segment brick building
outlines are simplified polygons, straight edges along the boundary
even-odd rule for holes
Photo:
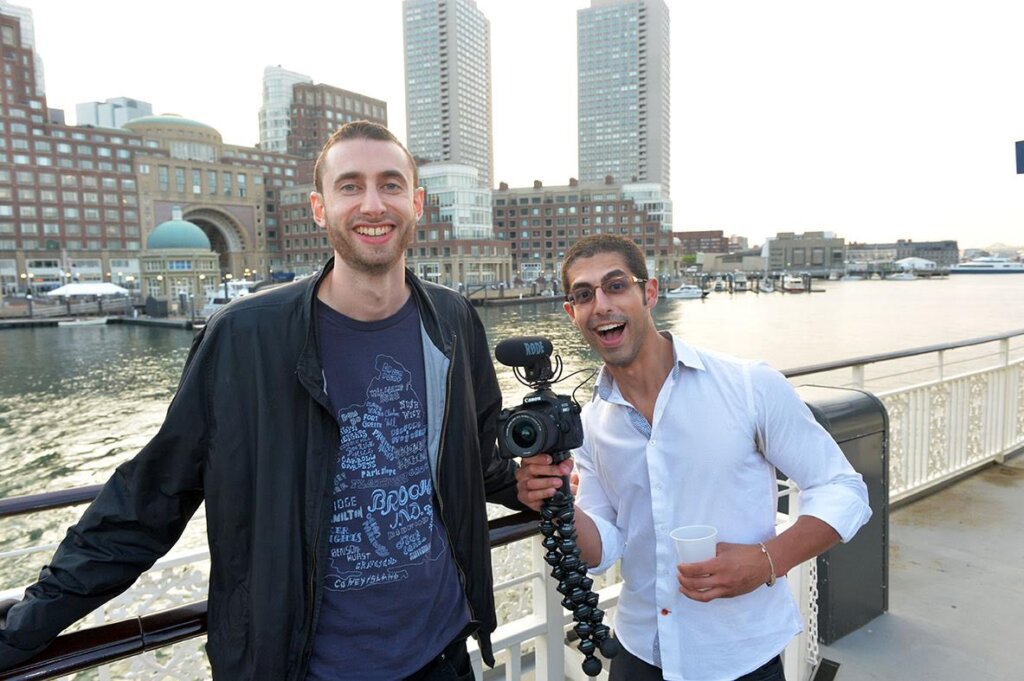
[[[559,279],[565,250],[578,238],[592,234],[618,234],[632,238],[645,254],[649,273],[656,276],[677,274],[682,267],[682,249],[674,242],[671,226],[664,224],[664,214],[655,209],[656,203],[639,203],[630,196],[633,188],[630,184],[617,184],[609,177],[603,182],[579,182],[572,178],[568,185],[548,187],[537,181],[532,187],[510,188],[504,182],[493,192],[494,232],[498,239],[508,242],[514,276],[525,282],[533,281],[540,277]]]

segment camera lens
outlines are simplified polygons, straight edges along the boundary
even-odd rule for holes
[[[521,411],[513,415],[504,426],[503,433],[504,444],[513,456],[526,457],[536,455],[551,444],[546,442],[550,428],[546,423],[544,416],[528,411]]]
[[[511,433],[513,441],[520,447],[526,449],[531,447],[536,443],[537,437],[537,431],[533,424],[528,422],[521,422],[516,424]]]

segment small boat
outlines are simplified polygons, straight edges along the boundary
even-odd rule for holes
[[[758,291],[762,293],[769,293],[774,292],[775,288],[774,280],[768,278],[764,278],[759,281],[758,286]]]
[[[999,274],[1024,273],[1024,262],[1014,261],[1008,258],[991,256],[984,256],[950,266],[949,274]]]
[[[695,285],[688,284],[684,284],[676,288],[667,290],[663,293],[666,298],[693,299],[697,299],[706,297],[710,293]]]
[[[806,292],[807,288],[803,277],[795,275],[784,275],[782,283],[782,289],[786,292]]]
[[[92,318],[85,318],[79,319],[58,321],[58,327],[64,327],[97,326],[107,325],[107,317],[94,317]]]
[[[733,292],[744,292],[749,290],[749,285],[747,277],[743,272],[735,272],[732,276],[732,280],[733,284],[732,289]]]
[[[886,279],[890,280],[899,281],[909,281],[918,279],[917,275],[913,272],[907,271],[887,275]]]

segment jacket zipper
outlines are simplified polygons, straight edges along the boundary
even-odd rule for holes
[[[452,353],[446,378],[446,385],[444,415],[442,421],[442,430],[439,445],[437,465],[437,497],[443,527],[448,539],[450,553],[459,575],[465,599],[470,613],[471,621],[477,621],[472,601],[467,592],[467,581],[465,572],[455,552],[454,545],[447,527],[444,521],[445,515],[444,501],[440,486],[441,482],[442,459],[444,455],[447,435],[447,429],[450,412],[452,387],[452,376],[455,364],[457,348],[457,336],[453,332],[452,339]]]
[[[321,517],[317,522],[312,544],[311,567],[309,582],[309,608],[307,632],[298,663],[292,678],[297,680],[300,673],[306,670],[311,653],[313,641],[315,636],[314,625],[317,596],[316,584],[319,561],[319,538],[323,518]],[[322,372],[323,380],[322,390],[326,395],[326,378]],[[327,458],[329,462],[331,458],[329,454]],[[327,462],[323,465],[327,467]]]

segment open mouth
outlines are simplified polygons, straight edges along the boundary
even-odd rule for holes
[[[624,331],[625,327],[625,323],[621,322],[616,322],[598,325],[595,329],[598,335],[606,342],[611,342],[620,338]]]

